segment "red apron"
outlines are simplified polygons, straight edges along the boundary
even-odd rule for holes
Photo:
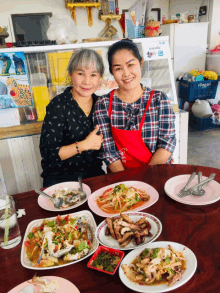
[[[151,94],[146,106],[139,128],[139,130],[124,130],[115,128],[111,124],[111,129],[113,138],[118,150],[120,154],[121,160],[125,169],[140,167],[144,164],[148,164],[152,157],[152,155],[150,151],[145,144],[142,138],[142,127],[145,120],[145,114],[149,107],[154,91],[151,91]],[[109,109],[109,120],[111,116],[112,105],[114,90],[110,94]]]

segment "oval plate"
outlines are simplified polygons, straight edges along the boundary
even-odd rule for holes
[[[146,193],[150,195],[150,199],[140,206],[135,209],[130,210],[133,212],[141,211],[149,207],[155,203],[159,198],[159,194],[158,194],[157,190],[150,185],[146,183],[138,181],[123,181],[125,182],[121,182],[115,183],[99,189],[91,194],[88,199],[88,204],[91,210],[96,214],[102,217],[115,217],[113,216],[119,215],[119,213],[111,214],[105,212],[100,209],[97,204],[96,201],[97,196],[98,196],[104,193],[104,191],[115,186],[120,184],[124,184],[127,186],[132,186],[146,191]]]
[[[51,211],[64,211],[73,209],[81,205],[87,201],[89,195],[90,197],[91,193],[91,190],[89,186],[83,183],[82,186],[83,186],[83,190],[87,195],[87,197],[83,200],[76,203],[75,205],[64,208],[60,208],[60,209],[55,208],[53,202],[49,199],[42,195],[39,195],[38,199],[38,203],[40,207],[46,210]],[[78,189],[79,187],[79,183],[77,182],[64,182],[62,183],[56,184],[44,190],[44,192],[51,196],[57,191],[66,188],[64,187]]]
[[[185,246],[181,244],[176,243],[167,241],[162,241],[160,242],[154,242],[149,244],[144,247],[136,249],[127,254],[123,260],[122,261],[119,270],[119,276],[121,280],[124,284],[126,286],[135,292],[153,293],[165,292],[173,290],[181,286],[187,282],[193,275],[194,274],[197,267],[197,260],[195,255],[190,249]],[[121,268],[122,264],[125,264],[130,265],[131,263],[135,258],[137,256],[146,248],[153,248],[168,247],[168,245],[170,245],[175,249],[182,252],[184,249],[184,255],[186,259],[186,264],[187,268],[183,274],[181,279],[174,284],[170,286],[169,286],[165,284],[150,286],[151,285],[139,285],[129,280],[124,273],[123,269]]]
[[[162,229],[162,225],[159,219],[152,215],[146,213],[140,212],[127,212],[122,214],[127,214],[131,219],[131,220],[135,222],[142,218],[146,216],[146,220],[151,224],[151,228],[150,232],[152,233],[152,236],[148,237],[146,235],[144,243],[139,244],[141,245],[136,245],[132,243],[132,241],[125,247],[120,247],[120,246],[117,240],[110,236],[111,235],[107,236],[105,234],[105,229],[106,231],[107,224],[105,220],[101,223],[99,225],[96,230],[95,235],[100,244],[108,247],[120,250],[129,250],[138,248],[152,242],[158,238],[161,233]],[[114,218],[118,218],[121,216],[117,216]]]
[[[94,236],[93,238],[93,243],[92,248],[87,255],[75,261],[71,261],[62,265],[47,267],[34,267],[30,260],[28,258],[26,254],[25,246],[24,244],[27,239],[27,235],[31,232],[34,227],[36,227],[40,226],[44,219],[38,219],[29,223],[26,230],[23,240],[21,254],[21,263],[23,267],[30,269],[37,270],[41,270],[56,269],[70,265],[74,265],[73,264],[81,261],[93,254],[96,250],[98,248],[99,244],[96,238]],[[84,220],[90,225],[93,235],[93,237],[97,228],[97,226],[95,220],[91,212],[86,210],[85,210],[78,212],[69,214],[70,217],[80,217]],[[53,217],[49,218],[44,218],[51,221],[55,219],[56,219],[56,217]],[[68,215],[66,214],[61,216],[64,217]]]

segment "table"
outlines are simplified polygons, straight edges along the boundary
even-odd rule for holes
[[[202,171],[204,176],[209,176],[212,172],[216,173],[215,181],[220,182],[220,169],[199,166],[181,165],[159,165],[155,166],[147,166],[141,169],[134,169],[83,180],[84,183],[90,186],[92,192],[100,188],[110,184],[122,181],[135,180],[146,182],[155,188],[158,192],[160,196],[159,200],[152,206],[143,211],[154,215],[160,219],[163,227],[162,232],[156,241],[171,241],[184,244],[194,252],[197,258],[198,264],[197,269],[193,277],[186,284],[171,292],[185,293],[200,292],[205,293],[216,292],[220,292],[219,264],[220,246],[220,235],[219,231],[220,215],[220,201],[206,206],[190,206],[175,201],[166,195],[164,191],[165,182],[169,179],[175,176],[194,172]],[[42,271],[37,271],[37,276],[55,276],[62,277],[70,281],[83,293],[110,292],[133,292],[121,282],[117,271],[113,277],[109,275],[87,268],[87,264],[90,258],[90,257],[80,262],[66,267]],[[32,278],[36,271],[23,268],[20,262],[21,243],[16,247],[9,250],[4,250],[0,248],[0,292],[7,292],[19,284]],[[33,191],[13,195],[17,209],[26,209],[26,216],[18,219],[22,237],[22,241],[27,226],[32,220],[55,216],[56,213],[47,211],[38,206],[37,201],[38,195]],[[89,208],[87,203],[68,212],[75,212]],[[94,215],[97,225],[105,218]],[[68,211],[59,214],[67,214]]]

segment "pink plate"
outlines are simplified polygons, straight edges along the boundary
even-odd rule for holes
[[[183,197],[182,198],[177,195],[187,182],[190,176],[190,174],[186,175],[182,175],[176,176],[168,180],[165,184],[164,188],[167,195],[173,199],[179,202],[190,205],[207,205],[215,202],[219,200],[220,198],[220,184],[214,180],[213,180],[206,185],[204,186],[205,194],[202,196],[198,196],[190,195]],[[198,176],[195,176],[195,177],[190,184],[188,188],[192,187],[198,183]],[[201,180],[205,180],[207,177],[203,176]]]
[[[99,208],[96,202],[96,198],[100,195],[106,190],[120,184],[124,184],[127,186],[132,186],[146,191],[150,196],[150,200],[149,200],[144,204],[140,206],[135,209],[129,210],[130,211],[135,212],[143,210],[149,207],[155,203],[159,198],[159,194],[158,194],[157,190],[150,185],[146,183],[138,181],[123,181],[125,182],[121,182],[115,183],[99,189],[91,194],[88,199],[88,204],[91,210],[96,214],[103,217],[113,217],[119,214],[120,213],[114,214],[110,214],[103,211]]]
[[[58,291],[55,292],[58,293],[68,292],[75,293],[80,293],[76,286],[69,281],[63,278],[52,276],[48,276],[46,277],[42,277],[50,281],[57,281],[58,285],[59,283],[59,287]],[[34,289],[35,288],[39,288],[39,291],[32,291],[35,292],[40,292],[40,288],[39,286],[37,287],[32,285],[26,281],[19,285],[14,288],[7,293],[18,293],[23,289],[28,286],[30,286]],[[29,281],[31,281],[30,279]]]
[[[51,211],[64,211],[73,209],[81,205],[86,202],[89,195],[91,195],[91,190],[89,186],[83,183],[82,186],[83,186],[83,190],[87,195],[87,197],[83,200],[78,202],[74,205],[69,207],[63,208],[58,209],[54,207],[53,202],[49,199],[42,195],[39,195],[38,199],[38,203],[40,207],[46,210]],[[79,183],[77,182],[64,182],[52,186],[44,190],[44,192],[51,196],[52,196],[55,191],[66,188],[71,188],[78,189],[79,187]]]

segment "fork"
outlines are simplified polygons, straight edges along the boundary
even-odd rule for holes
[[[187,189],[189,185],[196,175],[196,172],[193,172],[189,178],[186,184],[180,191],[177,195],[180,197],[184,196],[184,194],[188,195],[188,193]]]
[[[189,195],[193,192],[192,191],[201,186],[203,186],[209,182],[213,180],[214,180],[216,174],[214,173],[212,173],[208,178],[199,183],[195,185],[189,189],[184,192],[186,193],[182,193],[182,194],[178,196],[183,197]]]

